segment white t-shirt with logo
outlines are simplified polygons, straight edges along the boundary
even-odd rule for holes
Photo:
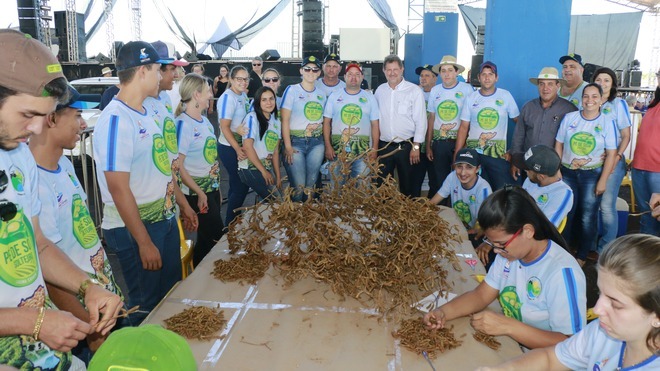
[[[53,242],[81,269],[86,272],[92,277],[100,281],[108,291],[122,295],[114,280],[111,268],[86,204],[87,196],[75,173],[75,169],[68,158],[62,156],[58,163],[58,169],[53,171],[39,167],[39,196],[42,206],[39,218],[41,230],[47,238]]]
[[[175,199],[172,172],[171,155],[167,148],[161,127],[154,121],[153,114],[143,105],[144,113],[137,112],[115,97],[102,112],[97,122],[93,138],[94,157],[97,167],[97,176],[104,206],[104,214],[102,224],[102,229],[111,229],[125,226],[117,210],[108,188],[104,172],[130,172],[129,185],[138,206],[140,217],[147,224],[171,218],[174,214]]]
[[[434,86],[430,92],[427,105],[427,111],[435,115],[433,133],[433,140],[437,140],[456,139],[458,130],[460,125],[461,115],[464,103],[468,96],[474,93],[474,89],[469,84],[462,82],[458,82],[453,88],[446,88],[441,84]]]
[[[583,106],[582,105],[582,98],[584,87],[589,84],[588,83],[584,81],[583,81],[578,88],[569,95],[565,96],[561,94],[561,89],[559,90],[558,95],[558,96],[567,100],[577,107],[579,109],[577,110],[582,110]]]
[[[577,111],[566,114],[560,125],[556,138],[557,142],[563,143],[562,165],[570,169],[593,169],[603,166],[603,160],[602,156],[606,150],[616,150],[616,123],[613,115],[607,114],[601,114],[593,120],[589,120],[582,118],[581,111]]]
[[[535,260],[529,263],[518,260],[510,261],[498,254],[486,276],[485,282],[493,288],[499,291],[499,300],[505,316],[519,320],[528,325],[544,330],[562,333],[566,335],[571,335],[583,329],[586,323],[586,283],[584,274],[574,257],[553,241],[549,240],[546,250]]]
[[[4,172],[7,182],[0,194],[3,210],[7,209],[12,202],[17,208],[17,214],[10,220],[0,222],[0,307],[5,308],[27,307],[32,308],[55,308],[49,297],[40,265],[31,218],[40,214],[42,206],[38,196],[38,173],[36,164],[26,144],[19,144],[18,148],[8,151],[0,149],[0,171]],[[56,352],[41,342],[35,341],[29,336],[0,336],[0,363],[28,369],[36,368],[66,370],[71,366],[71,353]],[[10,318],[3,318],[2,321],[10,321]],[[9,214],[2,217],[8,218]]]
[[[472,148],[481,154],[496,158],[501,158],[506,153],[507,145],[508,119],[518,117],[520,113],[515,101],[510,93],[506,90],[497,88],[493,94],[486,96],[482,95],[479,90],[469,95],[465,101],[460,117],[461,120],[470,122],[469,132],[466,143],[467,148]]]
[[[540,209],[557,228],[570,211],[573,205],[573,191],[562,179],[546,186],[541,187],[527,178],[522,186],[532,197],[536,202]]]
[[[243,140],[248,139],[253,139],[253,147],[258,157],[266,169],[272,169],[272,155],[276,148],[278,142],[281,138],[281,122],[272,114],[268,122],[268,127],[262,138],[260,135],[260,126],[255,112],[250,112],[245,118],[244,123],[248,130],[247,134],[243,135]],[[257,169],[248,158],[239,162],[237,166],[241,169]]]
[[[446,178],[438,192],[444,199],[451,196],[450,200],[453,208],[456,212],[460,220],[470,228],[473,228],[476,223],[479,208],[485,199],[492,193],[492,189],[486,180],[477,175],[477,180],[471,189],[464,189],[456,174],[456,171],[452,171]]]
[[[218,120],[231,120],[230,129],[239,145],[241,144],[242,137],[237,132],[238,128],[249,111],[250,105],[247,95],[243,93],[239,95],[234,92],[230,89],[226,89],[224,93],[220,97],[217,102],[217,108]],[[221,131],[218,139],[219,143],[226,146],[231,146]]]
[[[320,78],[315,81],[315,88],[320,90],[321,91],[328,97],[333,93],[337,91],[342,91],[345,89],[346,85],[345,81],[339,80],[337,84],[333,86],[329,86],[324,83],[322,78]]]
[[[203,116],[201,121],[197,121],[184,112],[176,118],[177,136],[179,143],[179,153],[186,156],[183,166],[198,186],[206,193],[217,190],[219,186],[219,166],[216,141],[213,127],[207,118]],[[181,185],[182,192],[186,195],[195,194],[184,184]]]
[[[612,101],[606,101],[601,107],[601,112],[604,114],[612,114],[615,118],[615,122],[617,126],[616,135],[616,141],[617,149],[621,139],[621,135],[620,130],[631,127],[631,123],[629,111],[626,101],[616,96]]]
[[[331,143],[335,151],[344,151],[348,153],[352,156],[356,156],[367,151],[372,145],[374,138],[371,137],[371,121],[379,120],[379,110],[377,102],[372,93],[362,90],[355,94],[350,94],[345,89],[335,92],[329,96],[324,109],[324,117],[331,118],[332,122]]]
[[[290,127],[290,135],[294,137],[317,137],[322,135],[323,112],[327,97],[326,98],[325,92],[317,88],[309,92],[304,89],[301,84],[287,86],[283,96],[281,108],[291,111],[291,114],[289,123]]]

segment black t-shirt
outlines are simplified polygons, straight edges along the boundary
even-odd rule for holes
[[[261,80],[260,76],[253,70],[251,70],[249,75],[250,79],[250,83],[249,81],[247,96],[250,98],[253,98],[256,92],[259,88],[263,86]]]

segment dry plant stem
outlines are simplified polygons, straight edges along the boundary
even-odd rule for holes
[[[330,167],[330,173],[340,172],[346,180],[345,185],[325,188],[318,202],[311,198],[303,203],[290,202],[292,189],[285,189],[283,201],[249,207],[230,225],[227,237],[231,254],[243,251],[244,255],[225,261],[215,261],[214,277],[224,281],[240,281],[254,284],[265,274],[271,262],[283,278],[286,286],[308,277],[327,283],[333,292],[342,298],[351,297],[376,310],[383,316],[396,316],[413,313],[412,305],[429,292],[447,291],[451,286],[447,279],[447,272],[440,263],[444,261],[460,270],[460,265],[450,245],[461,240],[458,229],[451,227],[448,222],[439,217],[437,207],[420,198],[409,198],[401,194],[395,181],[390,177],[382,180],[382,186],[376,186],[379,163],[369,160],[369,151],[356,156],[340,151]],[[349,178],[351,162],[362,159],[371,171],[369,177]],[[267,254],[262,248],[272,239],[279,240],[286,250]]]
[[[473,338],[479,342],[484,344],[490,348],[494,350],[498,350],[501,346],[501,343],[498,341],[492,336],[487,334],[480,331],[476,331],[473,335]]]
[[[164,321],[167,329],[171,330],[188,339],[208,340],[222,337],[214,335],[225,326],[227,322],[224,318],[224,310],[211,308],[203,306],[193,306],[169,318]]]
[[[435,359],[438,353],[442,353],[448,350],[456,348],[462,344],[462,341],[455,338],[453,332],[453,326],[449,328],[443,328],[436,330],[428,329],[424,324],[421,318],[416,319],[409,319],[401,321],[398,330],[392,333],[392,336],[400,341],[400,345],[420,355],[425,351],[430,359]]]

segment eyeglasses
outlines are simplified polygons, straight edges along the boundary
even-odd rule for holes
[[[267,83],[271,83],[271,82],[275,83],[279,81],[279,78],[278,77],[275,77],[271,78],[263,78],[263,82]]]
[[[262,66],[262,64],[258,63],[257,64],[254,63],[251,65],[256,67],[257,66]]]
[[[15,204],[14,203],[4,199],[0,201],[0,218],[3,222],[7,222],[13,220],[17,213],[17,208]]]
[[[5,170],[0,170],[0,193],[4,192],[6,189],[8,185],[9,181],[9,179],[7,175]]]
[[[251,79],[248,77],[235,77],[234,80],[236,80],[238,82],[245,83],[243,82],[247,82]]]
[[[512,237],[503,244],[498,243],[500,242],[495,242],[491,241],[486,237],[483,238],[482,241],[492,247],[500,250],[505,251],[506,249],[514,239],[520,235],[524,228],[520,228],[517,232],[512,235]]]
[[[306,67],[304,67],[302,68],[304,72],[311,72],[316,73],[320,72],[320,68]]]

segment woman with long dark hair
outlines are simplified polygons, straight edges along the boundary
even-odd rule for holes
[[[616,203],[618,196],[621,183],[626,173],[626,161],[624,153],[630,142],[631,132],[631,122],[627,102],[621,98],[617,97],[617,83],[616,74],[610,68],[602,67],[595,71],[592,81],[602,87],[603,92],[601,112],[606,115],[612,115],[615,121],[616,127],[616,160],[613,171],[608,178],[605,191],[602,196],[600,204],[600,213],[603,230],[598,245],[598,253],[602,252],[603,247],[615,239],[618,232],[618,215],[616,207]]]
[[[275,92],[267,86],[263,86],[256,91],[254,99],[254,110],[245,117],[243,123],[248,131],[242,136],[243,142],[243,148],[247,157],[246,159],[238,163],[239,168],[238,172],[241,180],[245,185],[250,187],[264,200],[280,199],[281,182],[279,152],[279,147],[281,136],[281,124],[277,117],[277,109]]]
[[[554,226],[538,207],[534,199],[521,187],[508,185],[489,196],[479,209],[478,222],[485,234],[484,242],[492,246],[497,255],[485,279],[477,288],[458,297],[430,312],[424,318],[425,325],[433,329],[442,328],[448,320],[470,315],[472,328],[494,336],[506,334],[527,348],[537,348],[556,344],[584,328],[586,317],[586,286],[584,274],[574,258],[567,252],[565,241]],[[505,314],[495,313],[485,308],[498,298]]]

